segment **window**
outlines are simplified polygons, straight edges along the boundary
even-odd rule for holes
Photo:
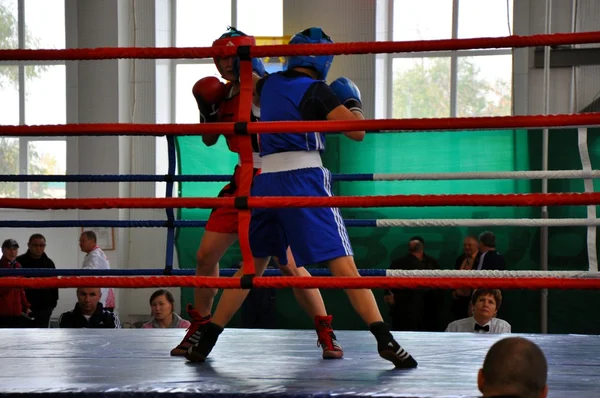
[[[34,62],[3,62],[0,68],[0,116],[0,124],[18,125],[29,124],[62,124],[66,122],[66,74],[64,61],[48,62]],[[0,48],[11,49],[40,49],[45,48],[60,49],[65,48],[65,9],[64,0],[0,0]],[[66,174],[66,139],[59,137],[0,137],[0,174]],[[0,197],[45,198],[64,198],[67,190],[64,183],[0,183]]]
[[[175,8],[175,46],[180,47],[206,47],[211,46],[213,41],[226,31],[228,26],[234,26],[247,34],[257,36],[281,36],[283,32],[283,0],[224,1],[212,2],[209,7],[206,2],[194,0],[177,0]],[[198,79],[207,76],[215,76],[220,77],[212,59],[174,60],[175,78],[175,93],[174,114],[176,123],[192,123],[198,121],[198,113],[196,105],[191,94],[191,88]],[[202,24],[198,23],[197,16],[206,12],[210,6],[210,18],[204,18]],[[232,12],[232,4],[237,4],[236,13]]]
[[[158,45],[185,47],[210,47],[213,41],[226,31],[228,26],[234,26],[249,35],[260,37],[281,37],[283,33],[283,0],[223,1],[212,2],[193,0],[178,0],[171,3],[174,24],[171,28],[174,33],[169,41]],[[170,96],[170,112],[160,111],[159,123],[198,123],[198,109],[191,92],[193,84],[198,80],[207,76],[221,77],[212,59],[193,59],[181,60],[169,60],[168,66],[159,66],[160,70],[157,79],[157,86],[161,96]],[[200,137],[178,137],[180,159],[183,164],[178,165],[180,172],[184,169],[194,174],[230,174],[238,157],[228,150],[222,137],[217,144],[209,148],[198,142]],[[166,139],[158,136],[156,144],[156,174],[166,174],[168,164]],[[224,183],[203,183],[208,189],[202,196],[215,196]],[[183,155],[192,147],[197,163],[189,166],[189,157]],[[156,183],[156,196],[165,196],[165,183]],[[202,19],[202,23],[198,23],[198,15],[208,16]],[[169,85],[163,85],[163,80],[172,79]],[[270,70],[281,65],[273,63]]]
[[[512,114],[512,51],[508,49],[493,49],[491,50],[443,51],[427,53],[411,53],[391,54],[390,72],[392,81],[391,100],[387,110],[388,114],[395,118],[461,117],[482,116],[503,116]],[[394,41],[428,40],[439,39],[508,36],[512,34],[512,16],[513,0],[423,0],[416,2],[409,0],[391,0],[393,16],[392,37]]]

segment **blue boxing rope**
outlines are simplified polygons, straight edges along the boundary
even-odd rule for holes
[[[100,175],[92,174],[70,175],[36,175],[22,174],[14,175],[0,174],[0,182],[229,182],[232,175],[177,175],[173,174],[159,175],[140,174],[122,175]],[[333,174],[333,181],[376,181],[377,179],[374,174],[370,173],[364,174]]]
[[[164,269],[70,269],[51,269],[19,268],[15,269],[9,268],[2,268],[0,271],[0,277],[16,276],[35,277],[81,276],[160,276],[164,275]],[[361,276],[386,276],[386,269],[358,269]],[[172,269],[169,275],[180,276],[195,276],[195,269]],[[332,276],[329,269],[306,268],[312,276]],[[234,268],[224,268],[220,270],[220,276],[227,277],[233,276],[239,269]],[[263,276],[282,276],[281,272],[277,269],[266,269]]]
[[[471,219],[345,219],[344,222],[347,227],[389,228],[396,227],[479,227],[501,226],[532,227],[549,226],[553,227],[600,226],[600,219],[569,218],[547,219]],[[0,228],[15,228],[88,227],[144,228],[160,227],[165,228],[201,228],[206,226],[207,220],[176,220],[172,221],[166,220],[48,220],[44,221],[18,220],[0,220]]]
[[[511,270],[507,271],[497,270],[484,270],[480,271],[447,269],[435,270],[409,270],[387,269],[358,269],[360,276],[386,277],[431,278],[443,278],[448,277],[469,278],[571,278],[600,279],[600,273],[585,271],[552,271],[530,270]],[[25,269],[1,268],[0,273],[0,278],[5,277],[82,277],[95,276],[99,277],[156,276],[164,276],[164,270],[159,268],[145,269],[42,269],[35,268]],[[319,268],[306,268],[312,276],[323,276],[328,277],[332,275],[329,269]],[[195,276],[195,269],[173,269],[171,276]],[[240,270],[237,268],[222,268],[219,276],[230,277]],[[279,269],[270,268],[265,271],[264,276],[275,277],[282,275]]]
[[[563,179],[600,178],[600,170],[551,170],[547,171],[515,171],[481,172],[472,171],[460,172],[420,173],[340,173],[332,175],[334,182],[345,181],[421,181],[426,180],[431,181],[446,180],[502,180]],[[169,174],[165,175],[137,174],[127,175],[99,175],[95,174],[69,175],[58,175],[0,174],[0,182],[170,182],[229,182],[231,175],[174,175]]]
[[[174,210],[171,208],[166,208],[167,221],[166,222],[167,232],[164,274],[169,274],[172,272],[173,266],[175,239],[175,221]],[[175,176],[176,159],[175,138],[172,136],[167,136],[168,150],[168,176]],[[167,179],[165,197],[173,197],[173,191],[174,183],[173,179]]]
[[[57,227],[61,228],[72,227],[104,227],[127,228],[145,228],[168,227],[171,225],[175,228],[192,228],[205,227],[207,220],[174,220],[170,222],[169,220],[57,220],[35,221],[7,220],[0,220],[0,228],[46,228]],[[377,219],[350,219],[344,221],[347,227],[377,227]]]

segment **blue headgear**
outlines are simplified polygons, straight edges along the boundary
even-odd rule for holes
[[[212,45],[213,47],[224,46],[256,45],[256,42],[254,36],[249,36],[233,27],[229,27],[227,32],[226,32],[219,37],[219,39],[215,40]],[[238,79],[239,77],[239,58],[235,56],[234,63],[234,72]],[[218,62],[218,56],[213,58],[215,64],[221,75],[223,75]]]
[[[314,69],[318,74],[317,78],[321,80],[325,80],[334,57],[333,55],[322,55],[318,56],[304,55],[302,56],[288,56],[285,64],[287,69],[298,67],[305,67]],[[321,28],[314,27],[305,30],[293,36],[288,44],[331,44],[334,42],[325,34]]]

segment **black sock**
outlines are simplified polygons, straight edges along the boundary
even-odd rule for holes
[[[392,337],[389,326],[385,322],[381,321],[379,322],[375,322],[369,325],[369,329],[373,335],[374,335],[378,342],[382,339],[388,339]]]
[[[212,322],[209,322],[206,327],[206,329],[204,332],[204,336],[210,341],[212,341],[216,342],[220,334],[223,332],[224,328]]]
[[[192,348],[193,351],[200,354],[205,357],[208,356],[217,341],[219,336],[224,329],[220,326],[214,323],[209,322],[206,327],[201,336],[199,340]]]
[[[375,322],[368,326],[371,332],[376,338],[378,345],[378,351],[383,358],[393,362],[397,368],[413,368],[417,367],[417,363],[408,352],[404,350],[394,338],[390,331],[389,325],[384,322]]]

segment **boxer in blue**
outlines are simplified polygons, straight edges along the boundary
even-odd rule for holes
[[[262,275],[270,257],[275,256],[285,265],[287,246],[291,248],[298,266],[326,262],[335,277],[359,277],[348,235],[338,208],[282,208],[282,209],[254,209],[250,230],[250,244],[255,258],[257,275]],[[264,77],[257,83],[256,94],[260,100],[262,121],[337,120],[364,120],[359,89],[349,78],[341,77],[329,85],[325,81],[334,56],[290,56],[287,61],[287,70]],[[331,173],[323,167],[320,154],[325,148],[325,135],[317,132],[305,133],[259,134],[259,145],[263,171],[254,180],[251,196],[331,196]],[[365,322],[376,339],[379,355],[399,368],[414,368],[418,363],[394,339],[387,324],[383,320],[372,292],[366,289],[346,289],[347,294],[353,307]],[[186,357],[193,362],[202,362],[207,357],[223,329],[241,305],[248,290],[225,290],[211,321],[197,344],[190,348]],[[290,44],[317,44],[332,43],[331,39],[319,28],[309,28],[297,34],[290,40]],[[360,141],[364,139],[365,131],[344,132],[349,139]]]

